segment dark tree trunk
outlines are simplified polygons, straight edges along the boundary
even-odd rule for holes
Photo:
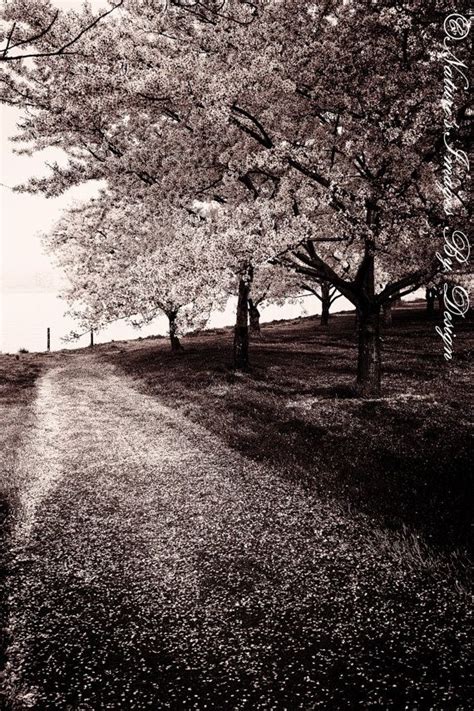
[[[437,288],[437,294],[436,294],[438,302],[438,306],[439,310],[440,318],[443,318],[444,310],[445,306],[444,305],[444,291],[442,287]],[[433,312],[434,310],[434,304],[433,306]]]
[[[171,348],[172,352],[178,352],[184,350],[177,335],[177,321],[176,323],[177,315],[177,311],[167,312],[169,323],[169,335]]]
[[[362,292],[362,298],[359,304],[358,362],[357,375],[357,389],[361,397],[376,398],[380,396],[381,386],[381,350],[380,327],[380,306],[375,299],[375,240],[366,240],[365,253],[360,273]],[[373,217],[369,208],[368,217],[369,224],[373,224]]]
[[[397,295],[392,298],[392,306],[398,308],[402,306],[402,298],[398,295]]]
[[[384,327],[388,328],[392,326],[392,310],[393,302],[388,301],[383,304],[382,311],[382,322]]]
[[[254,303],[252,299],[248,299],[249,314],[250,328],[250,336],[254,338],[261,338],[260,317],[260,313],[257,306]]]
[[[436,290],[432,288],[426,288],[426,292],[427,314],[430,319],[434,318],[435,310],[435,306]]]
[[[320,324],[322,327],[326,327],[329,325],[330,305],[328,302],[323,301],[322,306],[322,311],[321,315]]]
[[[328,326],[329,322],[330,308],[331,302],[330,289],[330,285],[324,281],[321,285],[321,296],[322,310],[321,314],[320,325],[324,327]]]
[[[438,307],[440,314],[442,314],[444,310],[444,295],[440,288],[438,291]]]
[[[367,308],[363,308],[359,310],[359,337],[358,356],[357,387],[359,394],[363,397],[379,397],[381,386],[381,353],[380,330],[380,310],[379,306],[374,305]]]
[[[354,314],[355,315],[354,326],[354,332],[357,338],[358,338],[360,325],[360,311],[359,307],[356,306]]]
[[[249,308],[248,304],[250,289],[253,275],[253,271],[250,266],[245,274],[240,278],[239,283],[238,299],[236,315],[236,323],[234,331],[234,367],[236,370],[245,371],[249,369],[249,321],[248,316]]]

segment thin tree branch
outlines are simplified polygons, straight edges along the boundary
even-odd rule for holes
[[[85,27],[76,35],[70,40],[58,48],[50,51],[28,53],[23,55],[8,55],[4,50],[0,61],[11,61],[20,60],[28,58],[33,58],[57,56],[67,55],[72,54],[65,51],[79,40],[88,32],[92,29],[103,19],[109,15],[118,8],[123,5],[124,0],[118,0],[117,4],[107,11],[103,13],[93,20],[90,24]],[[43,30],[37,35],[17,43],[14,47],[25,44],[30,44],[43,36],[49,31],[56,20],[58,13],[56,13],[49,26]]]

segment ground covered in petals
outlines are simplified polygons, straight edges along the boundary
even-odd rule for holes
[[[405,531],[439,549],[456,554],[472,553],[472,407],[474,400],[472,365],[474,324],[472,319],[456,324],[455,358],[448,366],[444,365],[442,343],[435,331],[437,321],[428,321],[424,305],[417,302],[394,311],[393,326],[383,333],[382,397],[378,400],[364,400],[353,396],[357,356],[354,315],[335,314],[328,329],[321,328],[316,317],[263,325],[261,338],[251,343],[251,372],[237,377],[232,370],[232,331],[200,334],[187,339],[185,353],[174,358],[165,339],[117,345],[110,357],[136,379],[137,386],[210,429],[230,446],[251,459],[277,466],[280,475],[306,483],[322,497],[336,500],[348,509],[366,513],[385,529]]]
[[[255,370],[238,379],[226,366],[230,334],[210,334],[188,340],[186,351],[172,360],[161,340],[112,345],[53,359],[36,381],[35,396],[14,465],[20,488],[10,540],[8,646],[4,690],[8,709],[235,709],[470,708],[468,613],[465,534],[467,520],[452,524],[454,507],[460,510],[462,447],[454,460],[459,497],[435,528],[434,511],[445,491],[440,483],[419,521],[400,491],[406,472],[390,463],[398,431],[399,461],[414,454],[411,429],[418,431],[418,458],[430,467],[435,451],[439,473],[454,443],[468,437],[465,412],[457,408],[458,433],[446,442],[428,436],[430,426],[446,432],[455,412],[455,383],[468,378],[460,358],[459,379],[447,381],[440,396],[436,361],[427,354],[426,380],[410,370],[409,356],[403,359],[396,330],[386,338],[394,372],[387,375],[386,398],[370,404],[351,397],[351,325],[341,317],[340,333],[317,335],[313,321],[271,326],[254,353]],[[384,461],[391,486],[373,483]],[[359,471],[370,449],[374,473]],[[407,353],[414,346],[415,323],[407,329]],[[338,359],[323,355],[333,337]],[[320,375],[309,378],[309,362],[319,363]],[[421,465],[414,472],[416,493],[422,477]],[[355,440],[366,431],[367,439],[356,447]],[[411,428],[401,426],[411,412]],[[389,491],[395,503],[384,502]]]

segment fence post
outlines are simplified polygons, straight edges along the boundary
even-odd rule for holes
[[[50,327],[48,327],[47,330],[47,350],[49,353],[50,349]]]
[[[90,331],[90,347],[92,348],[94,345],[94,331],[92,328]]]

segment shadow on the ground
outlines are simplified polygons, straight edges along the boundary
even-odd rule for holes
[[[177,357],[168,351],[166,340],[143,341],[139,348],[126,344],[115,354],[102,353],[140,380],[140,386],[214,432],[232,447],[251,458],[274,465],[284,476],[295,477],[318,490],[321,495],[335,498],[391,528],[408,527],[423,535],[430,544],[447,549],[467,549],[470,538],[470,442],[467,415],[468,360],[472,322],[458,324],[454,367],[444,367],[441,341],[422,309],[408,308],[395,311],[393,326],[384,333],[383,398],[375,402],[357,399],[353,390],[356,359],[354,319],[352,313],[335,316],[328,330],[321,329],[312,318],[263,326],[263,339],[252,344],[252,372],[239,377],[231,370],[231,331],[197,335],[186,340],[186,351]]]

